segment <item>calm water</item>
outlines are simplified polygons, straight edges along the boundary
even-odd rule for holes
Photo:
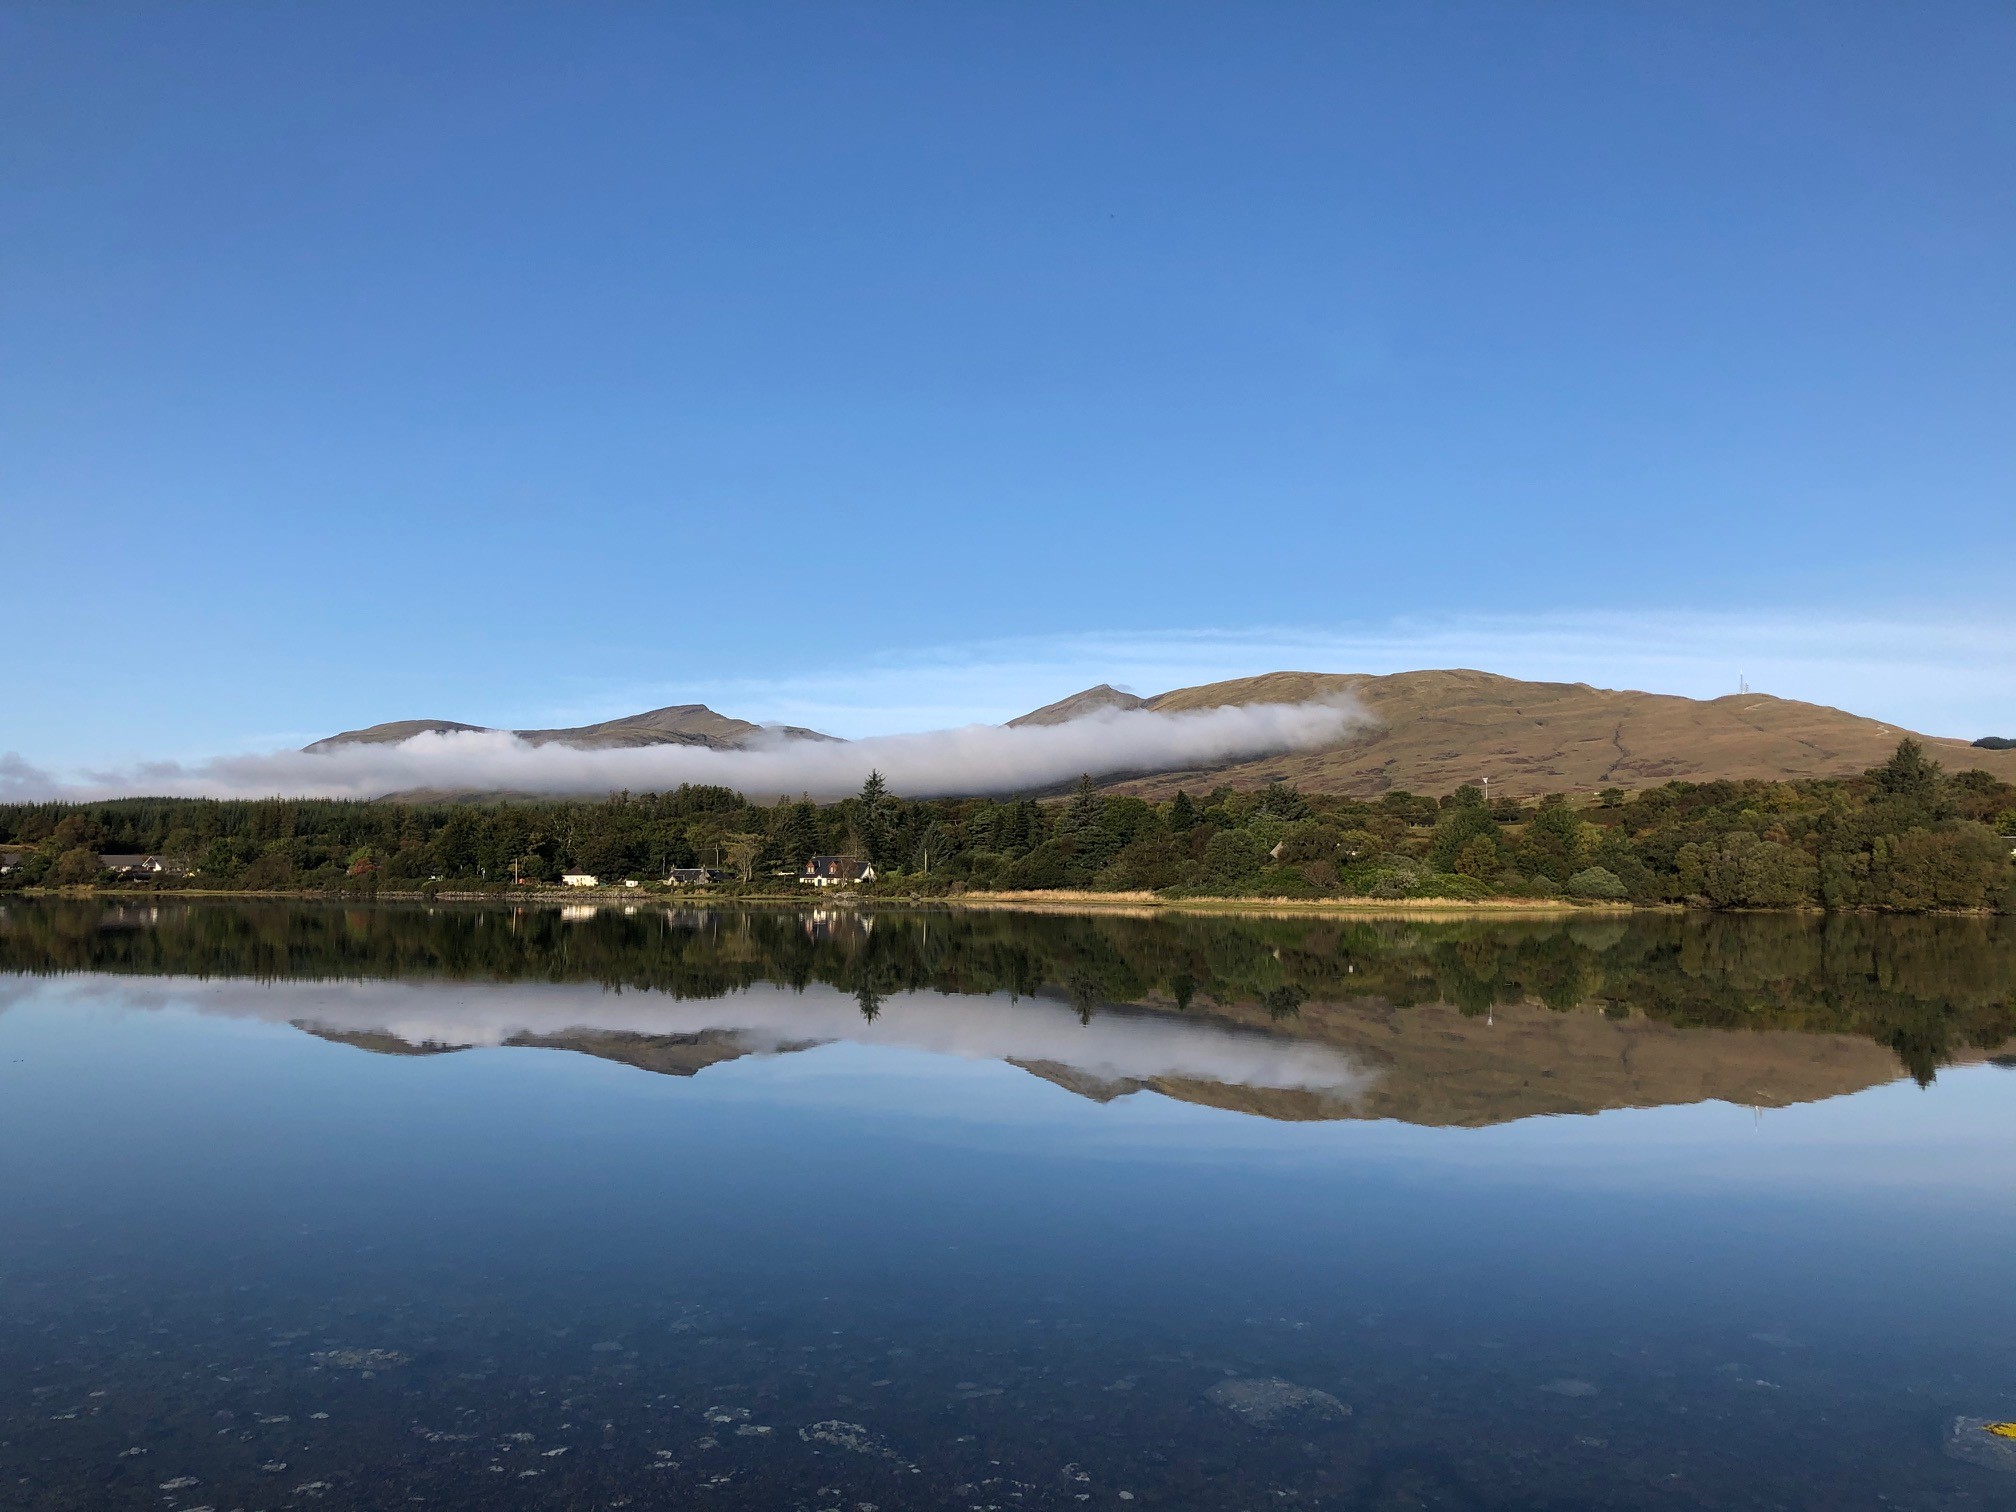
[[[1680,918],[1443,924],[1054,916],[69,904],[0,907],[0,1505],[33,1509],[526,1508],[2016,1508],[2016,1467],[1970,1420],[2016,1416],[2016,937],[2007,922]]]

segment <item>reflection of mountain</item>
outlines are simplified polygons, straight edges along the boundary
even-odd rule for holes
[[[453,1053],[470,1047],[462,1045],[411,1041],[399,1035],[382,1030],[339,1029],[319,1026],[309,1022],[296,1020],[293,1027],[331,1042],[343,1044],[378,1054],[402,1056],[429,1056]]]
[[[650,1035],[631,1032],[582,1029],[555,1034],[516,1034],[500,1042],[507,1047],[578,1051],[659,1074],[690,1077],[707,1068],[753,1053],[730,1031],[708,1031],[686,1034]],[[404,1055],[444,1054],[474,1048],[465,1044],[413,1043],[389,1032],[339,1029],[297,1019],[294,1026],[322,1039],[381,1054]],[[807,1045],[788,1045],[779,1049],[801,1049]]]
[[[1139,1075],[1116,1074],[1109,1066],[1074,1064],[1067,1040],[1059,1053],[1041,1057],[998,1053],[998,1058],[1079,1096],[1103,1102],[1146,1091],[1193,1104],[1281,1120],[1390,1119],[1421,1125],[1475,1127],[1541,1116],[1714,1101],[1775,1108],[1851,1093],[1898,1078],[1897,1062],[1881,1045],[1849,1035],[1685,1029],[1647,1019],[1510,1004],[1486,1019],[1434,1004],[1401,1009],[1371,1000],[1344,1004],[1308,1004],[1290,1024],[1254,1025],[1236,1009],[1149,1007],[1109,1011],[1098,1022],[1123,1034],[1152,1034],[1158,1026],[1214,1026],[1238,1040],[1313,1046],[1340,1053],[1331,1064],[1364,1068],[1332,1085],[1265,1085],[1183,1069]],[[751,1054],[786,1053],[848,1036],[888,1043],[946,1044],[951,1038],[922,1021],[966,1011],[917,994],[886,1003],[876,1031],[784,1042],[738,1026],[666,1035],[600,1027],[514,1033],[489,1043],[579,1052],[662,1074],[685,1076]],[[326,1039],[385,1054],[439,1053],[456,1046],[411,1043],[390,1033],[331,1028],[297,1020],[297,1026]],[[1041,1010],[1031,1003],[1009,1013]]]
[[[1641,1017],[1613,1018],[1596,1011],[1557,1012],[1534,1005],[1508,1005],[1488,1020],[1465,1015],[1442,1004],[1403,1008],[1363,1001],[1352,1005],[1304,1005],[1295,1032],[1341,1049],[1374,1074],[1348,1105],[1312,1091],[1242,1087],[1178,1078],[1100,1079],[1055,1063],[1024,1063],[1024,1069],[1084,1096],[1105,1100],[1144,1089],[1184,1101],[1280,1119],[1387,1118],[1419,1125],[1484,1126],[1532,1116],[1716,1101],[1775,1108],[1842,1095],[1898,1079],[1896,1057],[1869,1040],[1846,1035],[1682,1029]]]
[[[736,1056],[842,1039],[1017,1064],[1090,1096],[1153,1088],[1173,1097],[1289,1118],[1383,1117],[1462,1126],[1550,1112],[1720,1099],[1763,1106],[1805,1100],[2004,1052],[2016,1028],[2016,919],[1649,915],[1596,919],[1455,921],[843,910],[603,909],[578,918],[554,909],[353,907],[184,902],[129,906],[0,901],[0,971],[122,978],[126,995],[202,995],[220,1011],[300,1020],[369,1049],[511,1043],[572,1048],[660,1071],[694,1071]]]

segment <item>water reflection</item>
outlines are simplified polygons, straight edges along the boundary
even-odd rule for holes
[[[579,911],[13,902],[0,914],[0,1504],[39,1512],[707,1507],[721,1512],[1314,1507],[1362,1509],[1981,1508],[2009,1505],[2016,1464],[1990,1427],[2016,1418],[2010,1143],[2012,953],[2003,921],[1653,917],[1516,923],[926,913]],[[1755,1119],[1723,1102],[1800,1106]]]
[[[371,1052],[410,1054],[502,1045],[567,1049],[677,1076],[740,1058],[853,1042],[1010,1063],[1084,1096],[1107,1100],[1143,1091],[1280,1119],[1392,1118],[1423,1124],[1483,1125],[1531,1116],[1720,1099],[1764,1108],[1811,1101],[1987,1058],[2016,1035],[2016,938],[2005,919],[1654,915],[1592,919],[1452,922],[990,912],[734,911],[644,907],[350,909],[306,904],[104,905],[70,902],[0,907],[0,972],[86,975],[72,988],[144,1005],[176,1001],[211,1012],[279,1020]]]

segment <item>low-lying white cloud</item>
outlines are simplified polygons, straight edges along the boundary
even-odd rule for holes
[[[1109,710],[1062,725],[1010,727],[983,725],[841,742],[814,742],[773,736],[738,751],[673,745],[597,750],[527,743],[504,731],[421,734],[401,743],[219,757],[196,763],[156,762],[67,778],[20,763],[0,764],[0,797],[76,799],[127,795],[229,797],[271,796],[365,798],[418,790],[598,796],[616,790],[663,791],[684,783],[724,785],[758,798],[804,794],[827,800],[858,790],[871,771],[880,771],[892,792],[913,797],[1011,793],[1052,787],[1081,775],[1188,770],[1331,744],[1373,722],[1361,706],[1345,698],[1306,703],[1249,705],[1172,713]]]

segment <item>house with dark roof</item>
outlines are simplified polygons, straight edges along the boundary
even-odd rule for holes
[[[821,887],[847,885],[876,880],[876,873],[872,865],[850,856],[813,856],[799,874],[799,882]]]
[[[726,879],[727,873],[719,869],[704,867],[673,867],[666,878],[667,885],[678,886],[696,886],[716,884]]]

